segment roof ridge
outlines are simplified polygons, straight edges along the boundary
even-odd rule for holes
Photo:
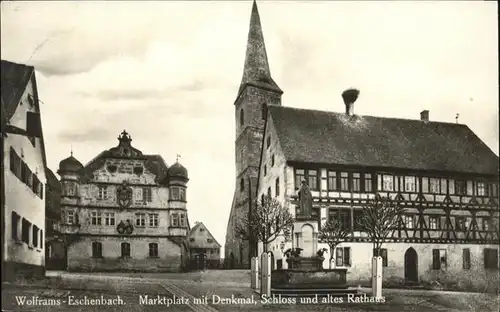
[[[305,111],[316,112],[335,115],[345,116],[345,113],[340,112],[323,110],[317,109],[302,108],[286,106],[269,104],[268,107],[275,107],[281,109],[291,109],[301,111]],[[354,114],[353,116],[362,117],[376,118],[383,119],[400,120],[407,121],[422,122],[422,120],[418,119],[405,118],[399,117],[389,117],[369,115]],[[466,124],[456,123],[445,121],[427,121],[424,123],[432,123],[447,124],[461,126],[467,126]]]

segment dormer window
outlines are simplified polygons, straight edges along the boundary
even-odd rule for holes
[[[144,170],[142,166],[135,166],[133,170],[134,174],[139,175],[143,174]]]

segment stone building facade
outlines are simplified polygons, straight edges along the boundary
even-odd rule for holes
[[[21,276],[44,277],[45,271],[45,203],[44,192],[46,181],[45,169],[46,165],[46,159],[44,142],[42,130],[35,71],[33,67],[1,60],[1,131],[2,149],[1,183],[2,191],[1,197],[2,247],[2,280],[11,280]]]
[[[60,162],[59,174],[61,178],[62,190],[61,204],[62,212],[62,221],[58,228],[64,235],[68,252],[68,270],[73,271],[180,271],[186,268],[189,258],[189,246],[186,238],[189,232],[186,191],[188,179],[187,170],[178,161],[169,168],[160,155],[146,155],[131,145],[132,138],[124,130],[118,138],[119,145],[101,153],[84,166],[72,155]]]

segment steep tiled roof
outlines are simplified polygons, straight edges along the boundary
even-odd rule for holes
[[[191,247],[200,248],[208,248],[208,247],[216,245],[220,248],[221,246],[210,232],[202,222],[198,222],[190,231],[188,236],[190,237],[188,238],[194,238],[194,242],[189,243]],[[196,232],[197,234],[199,228],[205,229],[206,233],[207,234],[201,235],[197,235]],[[209,238],[213,239],[213,242],[209,243],[205,240],[205,238]]]
[[[15,112],[27,84],[34,70],[32,66],[23,65],[3,60],[1,60],[1,101],[3,107],[2,110],[4,121],[10,120]]]
[[[269,106],[270,114],[278,135],[281,147],[287,161],[377,167],[402,168],[416,170],[432,170],[497,175],[499,158],[465,125],[449,123],[367,116],[350,116],[338,113],[278,106]]]

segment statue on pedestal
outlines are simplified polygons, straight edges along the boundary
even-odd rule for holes
[[[303,180],[302,183],[301,189],[300,189],[298,194],[300,211],[300,216],[307,218],[311,218],[312,206],[312,195],[306,180]]]

